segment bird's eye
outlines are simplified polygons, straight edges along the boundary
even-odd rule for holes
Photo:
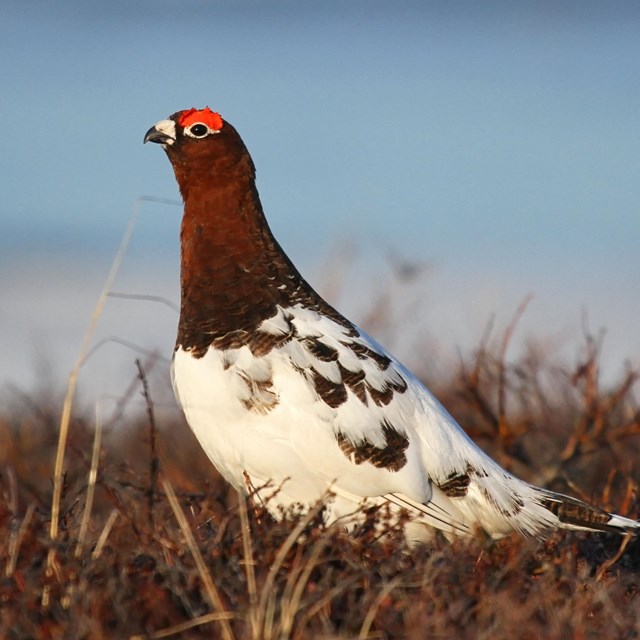
[[[209,128],[204,124],[200,123],[196,123],[190,127],[186,130],[189,134],[196,138],[201,138],[206,136],[209,132]]]

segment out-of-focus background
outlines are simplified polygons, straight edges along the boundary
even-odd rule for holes
[[[535,335],[544,349],[573,351],[585,330],[606,330],[602,363],[610,373],[640,359],[640,63],[640,5],[636,2],[446,2],[361,0],[312,2],[167,0],[31,2],[3,1],[0,11],[0,111],[2,115],[0,229],[0,386],[29,390],[38,385],[62,389],[121,237],[139,195],[179,200],[169,163],[158,146],[142,145],[143,134],[155,122],[182,108],[212,106],[237,127],[254,157],[264,207],[276,236],[302,272],[346,314],[365,325],[411,366],[445,366],[478,344],[492,317],[497,331],[505,328],[525,296],[534,295],[518,327],[516,343]],[[177,313],[161,303],[117,298],[108,301],[93,342],[115,337],[90,358],[79,382],[86,395],[120,394],[135,376],[133,344],[171,358]],[[146,201],[114,290],[178,300],[179,207]]]

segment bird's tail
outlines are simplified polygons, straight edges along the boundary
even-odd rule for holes
[[[483,486],[479,483],[490,478],[481,478],[475,488],[471,483],[465,496],[449,496],[437,487],[433,487],[432,499],[426,504],[415,503],[404,496],[396,494],[385,496],[393,504],[414,513],[418,521],[439,529],[452,536],[471,534],[475,528],[480,528],[493,537],[500,537],[512,531],[517,531],[526,536],[534,536],[558,528],[577,530],[640,534],[640,522],[611,513],[578,499],[531,485],[505,473],[500,484],[493,482]],[[416,539],[424,537],[418,532]]]
[[[557,527],[576,530],[614,532],[623,534],[629,532],[636,534],[640,534],[640,522],[615,514],[611,513],[578,499],[543,489],[536,488],[537,502],[557,519]]]

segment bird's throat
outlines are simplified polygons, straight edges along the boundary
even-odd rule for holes
[[[276,308],[288,288],[290,265],[274,239],[265,220],[257,191],[253,182],[243,184],[237,181],[214,188],[210,185],[202,190],[192,186],[185,198],[185,208],[181,231],[181,309],[177,345],[202,356],[211,345],[228,346],[234,341],[234,336],[253,332],[264,319],[275,314]]]

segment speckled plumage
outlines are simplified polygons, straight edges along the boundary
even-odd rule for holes
[[[257,497],[267,499],[272,512],[295,503],[310,504],[330,492],[326,514],[333,520],[356,511],[363,501],[409,511],[413,518],[411,537],[427,537],[430,525],[452,534],[465,534],[480,526],[493,536],[515,530],[530,535],[551,527],[603,530],[639,530],[638,522],[607,513],[586,503],[532,486],[512,476],[476,446],[420,381],[366,334],[330,306],[305,281],[274,239],[263,213],[255,183],[255,169],[247,149],[234,128],[208,109],[181,111],[151,128],[144,139],[162,143],[172,164],[185,204],[181,233],[181,310],[173,369],[174,390],[188,422],[212,462],[232,485],[255,490]]]

